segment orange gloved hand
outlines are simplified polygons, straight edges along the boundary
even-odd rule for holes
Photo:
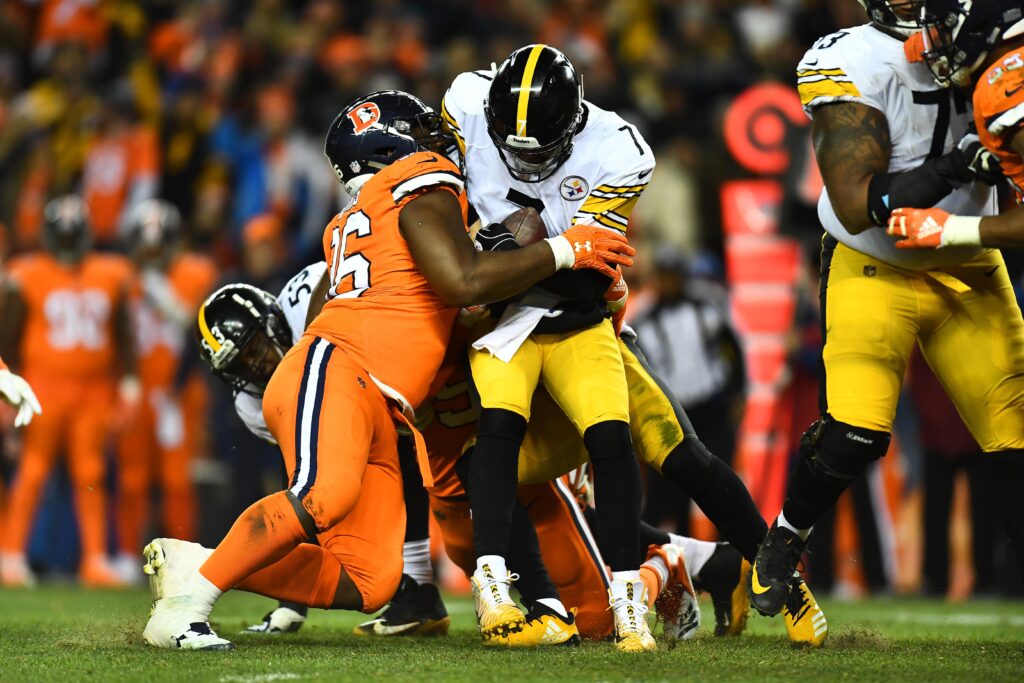
[[[560,236],[546,239],[554,254],[557,268],[592,269],[602,273],[613,279],[616,279],[615,265],[632,266],[635,251],[622,234],[597,226],[576,224]]]
[[[980,234],[981,217],[953,215],[941,209],[935,208],[926,209],[898,208],[891,214],[887,229],[887,234],[899,238],[895,244],[900,249],[925,248],[935,249],[952,246],[977,246],[981,245]]]
[[[604,295],[604,300],[608,303],[608,308],[612,315],[611,319],[616,335],[620,333],[623,324],[629,292],[628,286],[621,272],[621,268],[616,266],[615,271],[616,275],[612,283],[606,291]]]

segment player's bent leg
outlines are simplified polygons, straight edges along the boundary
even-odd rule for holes
[[[806,539],[815,521],[836,502],[851,481],[862,474],[870,463],[884,456],[889,447],[890,435],[886,432],[861,428],[835,420],[827,414],[812,425],[801,438],[799,461],[790,481],[782,513],[770,529],[753,562],[749,585],[751,605],[763,615],[771,616],[781,611],[790,595],[795,571],[806,545]]]
[[[654,604],[659,620],[663,622],[664,635],[675,640],[686,640],[695,637],[700,628],[700,610],[692,580],[687,567],[682,547],[671,544],[649,546],[647,559],[640,568],[641,578],[648,587],[648,595],[654,598]]]
[[[618,341],[628,386],[631,433],[638,458],[657,471],[687,494],[716,526],[722,537],[734,545],[748,560],[752,560],[768,528],[743,482],[731,468],[708,450],[698,438],[686,414],[664,382],[649,365],[633,337],[624,334]]]

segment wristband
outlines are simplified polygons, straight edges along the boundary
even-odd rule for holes
[[[553,253],[555,261],[556,270],[572,268],[575,263],[575,255],[573,247],[568,238],[561,235],[554,237],[545,239]]]
[[[951,215],[945,221],[942,231],[942,247],[955,246],[980,246],[980,228],[981,218],[973,216],[963,216]]]

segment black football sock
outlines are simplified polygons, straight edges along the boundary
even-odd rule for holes
[[[495,555],[507,557],[510,537],[510,525],[518,487],[518,464],[519,450],[527,428],[527,421],[521,416],[505,409],[483,409],[478,423],[477,440],[469,466],[469,482],[468,491],[473,522],[473,533],[476,556]]]
[[[1020,496],[1024,488],[1024,450],[1013,449],[985,454],[990,464],[996,505],[1002,518],[1021,576],[1024,577],[1024,508],[1021,504]]]
[[[398,448],[399,460],[403,484],[403,493],[406,510],[406,520],[405,543],[429,539],[429,496],[427,491],[424,487],[416,456],[414,443],[411,437],[401,436],[398,441]]]
[[[542,559],[536,531],[527,511],[517,497],[512,513],[507,565],[509,571],[516,573],[520,576],[515,585],[526,605],[531,606],[539,600],[547,598],[560,599],[558,591],[547,571]]]
[[[592,425],[584,434],[584,441],[589,454],[594,478],[596,515],[601,531],[601,553],[613,572],[637,570],[641,561],[640,530],[642,489],[639,470],[631,440],[628,423],[611,420]]]
[[[753,560],[768,528],[744,483],[728,465],[710,452],[696,437],[687,436],[666,458],[662,465],[662,475],[687,493],[713,524],[717,527],[722,539],[728,541],[749,561]]]
[[[647,523],[642,521],[640,527],[640,539],[643,547],[645,548],[651,545],[664,545],[670,543],[671,541],[668,533]]]
[[[783,508],[786,521],[794,527],[802,530],[811,529],[820,517],[833,506],[852,481],[851,479],[838,478],[812,466],[808,458],[801,456],[790,479]]]

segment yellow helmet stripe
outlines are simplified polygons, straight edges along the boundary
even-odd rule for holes
[[[214,336],[211,332],[205,320],[205,302],[200,308],[198,314],[198,321],[200,333],[211,349],[215,353],[219,352],[221,348],[221,344]]]
[[[527,59],[519,92],[517,112],[517,122],[516,135],[520,137],[526,137],[527,118],[527,114],[530,91],[537,62],[542,51],[547,46],[543,44],[537,44],[532,49]]]

